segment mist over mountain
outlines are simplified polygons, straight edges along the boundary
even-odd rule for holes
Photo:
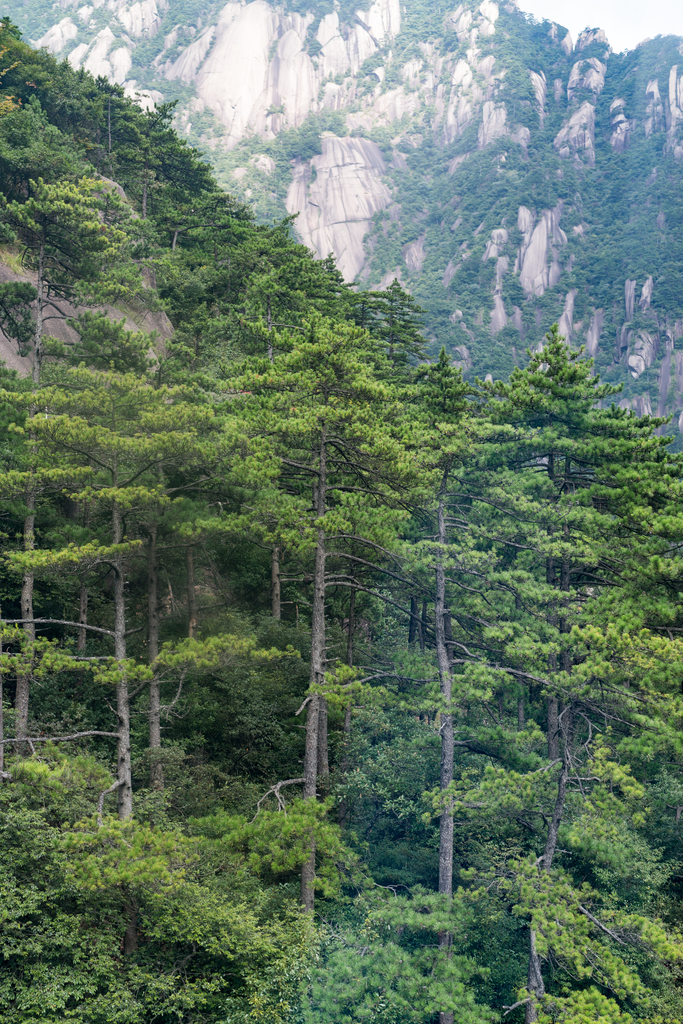
[[[118,83],[143,103],[177,100],[177,123],[183,136],[210,156],[222,185],[251,204],[261,220],[296,215],[295,231],[321,258],[332,251],[345,278],[366,287],[383,287],[397,277],[426,309],[428,333],[435,352],[443,343],[468,372],[506,376],[556,321],[572,346],[585,345],[605,380],[624,383],[622,403],[638,411],[683,416],[683,243],[681,232],[683,133],[683,41],[677,36],[658,37],[621,56],[613,53],[602,30],[585,31],[575,41],[559,24],[534,22],[512,3],[467,0],[459,5],[379,0],[363,11],[347,3],[199,3],[186,0],[78,4],[77,0],[29,0],[14,16],[26,37],[76,66]]]

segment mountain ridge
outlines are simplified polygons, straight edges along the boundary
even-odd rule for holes
[[[507,374],[557,321],[570,345],[584,344],[605,379],[624,386],[622,406],[683,419],[683,362],[675,348],[683,337],[683,250],[679,232],[683,146],[683,40],[661,36],[623,54],[614,54],[602,29],[588,29],[574,42],[564,27],[527,18],[513,3],[465,2],[456,7],[380,0],[363,10],[340,4],[300,3],[278,8],[266,2],[205,4],[112,1],[89,8],[62,0],[57,11],[38,0],[26,5],[18,24],[31,38],[93,74],[103,74],[145,102],[177,100],[177,123],[184,136],[208,154],[223,185],[252,206],[261,220],[293,215],[297,235],[322,258],[332,251],[344,276],[362,286],[384,287],[396,276],[424,306],[432,352],[444,344],[467,373]]]

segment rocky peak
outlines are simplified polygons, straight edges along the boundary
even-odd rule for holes
[[[624,401],[633,409],[683,407],[683,387],[667,391],[666,368],[678,366],[674,325],[683,323],[683,255],[676,201],[683,168],[683,60],[680,40],[668,37],[646,42],[631,54],[614,54],[601,28],[586,29],[575,41],[561,24],[528,20],[511,0],[462,0],[444,14],[422,0],[367,0],[356,7],[326,0],[281,7],[265,0],[206,3],[201,18],[187,14],[184,0],[95,0],[79,6],[78,0],[29,0],[18,19],[29,36],[78,67],[107,77],[144,103],[177,99],[180,131],[209,154],[222,181],[264,219],[293,214],[298,235],[321,257],[333,252],[345,277],[375,287],[399,277],[427,309],[430,335],[476,372],[507,372],[556,320],[571,345],[584,344],[605,377],[625,383]]]

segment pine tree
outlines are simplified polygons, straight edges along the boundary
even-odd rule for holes
[[[555,329],[526,369],[513,372],[510,382],[489,386],[488,436],[465,468],[452,501],[468,533],[450,553],[461,598],[453,639],[464,656],[460,700],[467,707],[486,706],[485,684],[497,704],[497,724],[492,727],[471,711],[462,715],[459,744],[469,751],[490,753],[507,767],[486,769],[477,786],[453,783],[454,808],[471,816],[532,820],[542,848],[525,858],[494,858],[491,871],[509,879],[505,891],[515,890],[519,913],[529,919],[529,966],[526,993],[519,999],[528,1021],[545,1020],[548,1013],[581,1014],[580,991],[561,998],[546,991],[541,959],[552,953],[556,965],[573,971],[590,956],[590,943],[599,934],[619,937],[625,912],[606,908],[600,893],[571,879],[571,863],[557,865],[559,846],[578,849],[583,826],[601,834],[631,814],[639,783],[617,765],[627,749],[654,750],[673,741],[669,723],[680,698],[667,667],[676,661],[678,645],[633,621],[619,637],[603,607],[613,609],[616,595],[649,560],[652,567],[665,552],[648,524],[676,501],[678,464],[666,455],[667,440],[654,434],[658,421],[639,420],[617,408],[600,408],[614,391],[591,375],[591,364],[564,346]],[[519,713],[519,700],[540,688],[547,696],[546,757],[539,750],[535,723]],[[637,993],[641,982],[620,959],[605,955],[604,983],[614,991]],[[651,946],[654,956],[671,940],[653,924]],[[667,543],[682,529],[676,513],[667,513]],[[618,720],[621,736],[600,736],[603,723]],[[647,722],[636,711],[641,699],[652,709]],[[609,1000],[591,995],[610,1014]],[[564,922],[559,933],[551,917]],[[642,918],[635,930],[649,929]],[[604,659],[611,649],[612,667]]]
[[[3,200],[0,217],[5,228],[16,233],[22,247],[22,263],[35,277],[35,289],[16,284],[11,290],[11,316],[6,316],[4,325],[20,344],[29,342],[29,321],[33,320],[29,345],[34,390],[39,388],[45,350],[46,324],[52,319],[66,319],[65,301],[75,304],[119,296],[130,289],[130,275],[122,257],[125,234],[113,223],[121,214],[121,204],[108,193],[100,200],[101,186],[93,180],[83,179],[77,183],[62,181],[52,185],[41,180],[31,183],[30,195],[24,202]],[[27,642],[35,642],[33,603],[34,576],[30,570],[25,573],[22,587],[21,610]],[[29,479],[25,496],[24,549],[31,552],[35,543],[36,482]],[[25,735],[28,722],[30,674],[18,678],[16,696],[18,735]]]
[[[232,388],[244,395],[236,409],[255,446],[253,456],[263,468],[266,456],[270,462],[267,472],[278,484],[258,494],[257,515],[291,551],[312,557],[311,658],[303,781],[304,800],[315,800],[319,776],[324,780],[329,771],[327,760],[327,705],[325,695],[326,676],[335,664],[327,655],[325,603],[328,586],[356,586],[350,545],[358,541],[369,549],[390,544],[396,524],[404,517],[400,498],[415,469],[404,437],[399,392],[379,380],[372,368],[378,357],[372,340],[359,329],[315,318],[299,333],[278,336],[277,348],[284,353],[272,365],[267,359],[238,377]],[[306,910],[314,909],[315,851],[314,846],[302,868],[301,901]]]

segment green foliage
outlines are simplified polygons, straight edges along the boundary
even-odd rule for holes
[[[428,362],[423,322],[449,324],[447,341],[490,351],[489,325],[474,319],[494,281],[493,264],[482,261],[488,232],[508,217],[509,245],[518,246],[509,182],[514,176],[531,207],[546,208],[583,190],[585,202],[600,204],[607,186],[520,156],[506,139],[441,175],[430,142],[408,152],[402,223],[391,221],[375,249],[376,269],[394,271],[418,215],[425,224],[427,262],[469,247],[450,284],[464,323],[423,284],[353,293],[330,260],[316,261],[293,240],[291,219],[258,226],[249,207],[219,190],[203,159],[174,134],[170,106],[145,114],[109,85],[32,51],[3,23],[7,65],[0,116],[0,173],[6,241],[43,283],[45,306],[69,301],[70,341],[49,341],[41,375],[28,382],[5,370],[0,394],[3,746],[0,841],[2,873],[0,1016],[10,1023],[229,1024],[430,1024],[442,1013],[471,1024],[523,1018],[528,999],[541,1022],[681,1020],[680,822],[683,805],[681,722],[681,462],[654,420],[614,407],[617,388],[551,329],[524,368],[514,367],[507,333],[496,356],[507,379],[469,384],[444,347]],[[8,261],[12,276],[0,289],[0,324],[23,351],[42,341],[33,280]],[[500,93],[510,118],[529,94],[519,12],[501,11],[510,65]],[[279,137],[277,157],[314,157],[323,130],[346,130],[330,111]],[[443,34],[444,7],[412,6],[400,45],[417,60],[423,27]],[[578,291],[585,273],[622,273],[622,249],[590,255],[577,234],[571,242]],[[522,310],[530,342],[539,341],[558,313],[550,294]],[[455,893],[440,891],[440,829],[452,814]],[[299,789],[311,756],[301,719],[317,707],[316,795]],[[543,26],[528,27],[548,81],[562,63]],[[314,856],[315,915],[298,906],[298,875]],[[443,742],[452,715],[455,749],[452,778],[443,776]],[[30,680],[28,732],[18,736],[18,691]],[[129,781],[134,811],[110,812]],[[441,229],[454,191],[460,226]],[[30,583],[37,636],[24,628]],[[668,218],[678,217],[668,186],[661,185]],[[522,306],[522,294],[507,284],[503,302]],[[477,146],[465,132],[450,155]]]

